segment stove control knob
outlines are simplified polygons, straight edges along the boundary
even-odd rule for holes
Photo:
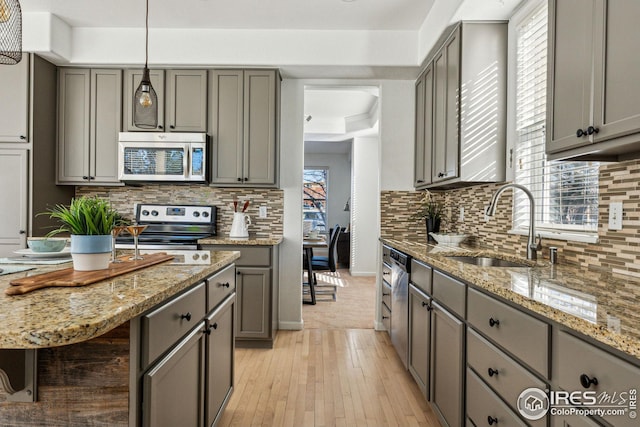
[[[202,255],[202,259],[206,261],[209,257],[210,256],[206,253],[205,253]]]
[[[198,260],[200,257],[201,256],[197,253],[195,253],[192,255],[192,259],[194,260]]]
[[[151,213],[152,216],[158,216],[159,214],[159,212],[155,210],[152,210]]]
[[[198,216],[199,218],[200,214],[198,211],[194,211],[193,214],[193,216],[197,218]]]
[[[205,218],[209,217],[209,213],[206,211],[205,210],[202,214],[203,217]]]
[[[144,216],[148,216],[149,215],[149,211],[148,210],[144,210],[140,213]]]

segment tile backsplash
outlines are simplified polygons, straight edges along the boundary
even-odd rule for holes
[[[249,227],[249,232],[259,238],[279,236],[283,235],[283,210],[284,206],[283,191],[278,189],[224,188],[219,188],[196,184],[184,185],[171,185],[150,184],[139,187],[135,186],[115,187],[76,187],[76,196],[89,195],[96,195],[109,200],[114,208],[127,218],[133,219],[135,215],[134,208],[134,203],[191,204],[209,204],[217,207],[217,232],[220,237],[229,234],[233,217],[233,203],[234,199],[239,201],[239,209],[245,201],[249,200],[250,204],[246,212],[250,215],[252,223]],[[258,218],[258,206],[267,206],[267,218]]]
[[[625,162],[601,165],[599,176],[599,201],[598,242],[594,244],[560,240],[543,239],[542,257],[548,258],[548,246],[558,247],[559,261],[593,269],[640,277],[640,160]],[[444,223],[443,230],[467,233],[473,236],[468,243],[495,250],[516,253],[522,257],[526,256],[527,236],[510,234],[512,213],[512,191],[506,191],[501,197],[494,217],[485,223],[483,209],[489,202],[492,195],[502,184],[488,184],[433,193],[443,203],[450,220]],[[424,221],[409,220],[416,208],[423,193],[411,191],[384,191],[381,195],[381,236],[389,238],[427,240]],[[608,230],[609,204],[612,200],[624,202],[623,229],[618,231]],[[459,207],[464,207],[464,222],[458,221]]]

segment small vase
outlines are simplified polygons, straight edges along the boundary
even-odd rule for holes
[[[435,242],[435,240],[429,233],[433,232],[437,233],[440,229],[440,218],[435,218],[427,217],[429,218],[425,218],[426,223],[426,227],[427,237],[428,242]]]
[[[82,271],[101,270],[108,269],[111,256],[112,235],[71,235],[71,253],[73,260],[74,270]]]

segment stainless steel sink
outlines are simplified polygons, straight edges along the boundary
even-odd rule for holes
[[[496,258],[492,257],[472,256],[447,256],[450,260],[459,261],[465,263],[483,267],[529,267],[529,265],[523,262],[515,262]]]

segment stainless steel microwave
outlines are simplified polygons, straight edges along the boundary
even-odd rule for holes
[[[206,133],[167,133],[145,132],[120,132],[119,137],[118,168],[120,181],[201,182],[206,182]]]

